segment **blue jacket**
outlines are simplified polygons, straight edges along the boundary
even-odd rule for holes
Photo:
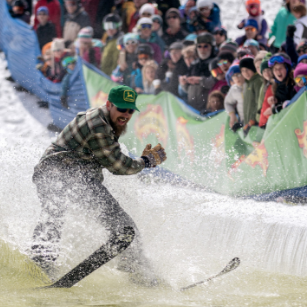
[[[142,70],[139,68],[138,68],[132,72],[131,75],[131,82],[130,87],[134,88],[138,88],[145,89],[143,88],[142,75]]]
[[[218,5],[214,3],[214,6],[208,19],[211,20],[205,24],[207,24],[207,28],[209,32],[213,32],[216,27],[221,27],[220,13],[220,9]]]

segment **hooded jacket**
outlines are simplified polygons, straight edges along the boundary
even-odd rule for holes
[[[244,122],[244,117],[243,106],[244,102],[243,95],[243,86],[239,86],[235,84],[230,87],[230,89],[225,98],[224,104],[225,106],[225,110],[229,113],[233,112],[235,113],[237,109],[240,118],[240,122]]]

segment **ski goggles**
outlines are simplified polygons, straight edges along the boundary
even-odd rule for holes
[[[219,67],[217,68],[216,68],[212,70],[211,71],[212,76],[215,78],[220,74],[223,74],[223,72]]]
[[[250,31],[255,32],[258,30],[254,27],[248,26],[249,27],[245,27],[245,31]]]
[[[111,22],[104,22],[104,29],[107,30],[118,29],[120,25],[119,23]]]
[[[149,55],[145,54],[139,54],[138,57],[139,60],[146,60],[150,58]]]
[[[300,83],[302,80],[304,84],[307,82],[306,79],[307,81],[307,76],[302,76],[304,77],[298,77],[294,78],[294,79],[296,83]]]
[[[136,40],[128,40],[125,44],[126,46],[130,45],[134,45],[138,44],[138,41]]]
[[[152,25],[150,24],[141,24],[140,27],[142,29],[151,29],[152,27]]]
[[[217,65],[220,67],[224,65],[227,65],[228,64],[228,60],[223,60],[225,61],[219,61]]]
[[[275,63],[282,64],[289,64],[291,66],[292,64],[290,60],[284,58],[284,57],[277,55],[278,56],[274,56],[269,59],[268,63],[269,67],[273,67]]]
[[[129,112],[127,113],[132,114],[136,111],[134,109],[130,109],[120,108],[116,107],[118,112],[123,113]]]

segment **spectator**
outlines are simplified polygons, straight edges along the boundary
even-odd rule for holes
[[[66,71],[66,73],[62,81],[61,87],[62,85],[60,97],[61,103],[63,107],[68,108],[68,101],[67,101],[69,90],[70,78],[72,74],[76,64],[76,60],[74,57],[70,56],[66,57],[62,60],[62,66]]]
[[[112,72],[117,66],[119,54],[119,51],[117,47],[117,39],[124,34],[120,31],[121,25],[121,20],[119,16],[114,14],[108,14],[104,19],[103,26],[106,31],[107,35],[106,42],[103,53],[101,61],[101,70],[106,74],[110,76]]]
[[[14,18],[19,19],[23,21],[28,24],[30,23],[30,14],[24,9],[26,8],[25,3],[21,0],[14,0],[12,4],[12,12],[11,16]]]
[[[298,58],[298,64],[301,63],[307,64],[307,54],[304,54]]]
[[[156,73],[158,66],[155,61],[151,60],[150,60],[146,62],[142,69],[142,73],[143,91],[144,94],[155,94],[156,89],[155,88],[153,82],[155,78]]]
[[[101,49],[98,47],[94,47],[92,41],[93,30],[90,26],[85,28],[81,29],[78,34],[79,56],[84,60],[98,68],[100,68],[101,56]]]
[[[218,5],[211,0],[198,0],[196,4],[201,18],[205,24],[206,29],[213,34],[214,28],[219,27],[221,26],[220,15],[220,9]]]
[[[228,52],[220,52],[218,56],[218,62],[217,64],[220,68],[225,75],[232,64],[235,58],[232,53]]]
[[[283,43],[286,39],[286,33],[288,24],[289,25],[293,25],[296,19],[292,13],[292,11],[295,5],[299,4],[300,0],[286,0],[286,5],[280,9],[276,16],[270,32],[269,37],[274,39],[274,41],[272,45],[273,49],[272,52],[277,52]]]
[[[261,9],[261,4],[260,0],[248,0],[245,2],[247,13],[248,11],[249,16],[241,22],[238,26],[239,29],[242,29],[245,25],[246,21],[251,19],[256,21],[258,26],[258,33],[256,37],[257,40],[261,40],[266,37],[265,36],[268,29],[268,26],[266,20],[262,17],[263,13]]]
[[[256,40],[252,39],[249,39],[245,41],[243,46],[246,48],[248,48],[251,52],[254,57],[258,54],[260,48],[259,44]]]
[[[131,74],[131,82],[130,86],[136,90],[139,93],[143,92],[144,89],[143,84],[142,69],[146,62],[152,60],[154,52],[151,46],[146,44],[139,44],[136,51],[138,60],[137,63],[136,68]]]
[[[170,57],[174,65],[174,69],[171,73],[167,73],[164,75],[162,80],[160,89],[166,91],[170,92],[175,95],[178,96],[178,88],[179,82],[178,77],[181,76],[186,75],[188,70],[187,66],[184,59],[182,55],[182,51],[183,47],[182,43],[178,42],[173,42],[175,43],[172,43],[169,49]]]
[[[141,6],[143,7],[141,7],[139,12],[140,18],[145,17],[151,18],[155,13],[155,9],[153,5],[149,3],[146,3]]]
[[[238,65],[234,65],[229,68],[228,74],[233,83],[230,88],[225,98],[225,109],[230,117],[229,125],[232,130],[234,126],[238,121],[236,114],[237,112],[239,116],[239,123],[243,124],[244,120],[244,110],[243,87],[245,80],[241,73],[240,66]]]
[[[52,55],[51,59],[52,59],[51,71],[51,75],[50,79],[55,83],[57,83],[61,82],[63,78],[66,73],[65,69],[62,66],[62,61],[65,57],[69,55],[68,51],[65,48],[64,40],[62,39],[55,38],[52,43],[51,47]]]
[[[60,4],[58,0],[38,0],[35,6],[35,16],[37,16],[37,12],[38,8],[43,6],[48,8],[49,16],[49,21],[54,24],[57,33],[56,37],[62,37],[61,18],[61,8]],[[37,29],[39,22],[37,18],[38,17],[35,17],[34,24],[34,29]]]
[[[215,83],[215,79],[211,75],[209,68],[210,61],[214,58],[215,54],[215,41],[214,36],[209,33],[204,33],[199,35],[196,40],[197,53],[199,58],[190,66],[186,79],[180,81],[181,86],[188,95],[188,102],[192,107],[201,112],[205,112],[207,104],[207,100],[209,92]]]
[[[224,108],[224,101],[225,97],[221,92],[216,90],[217,91],[212,91],[209,96],[208,99],[207,109],[208,113],[214,112],[219,110],[223,110]]]
[[[136,52],[138,45],[137,34],[128,33],[124,35],[123,41],[124,45],[124,49],[120,51],[120,53],[124,53],[125,59],[121,58],[121,54],[119,60],[119,65],[113,70],[112,75],[111,77],[113,81],[118,82],[122,84],[129,85],[131,84],[131,74],[134,69],[134,65],[137,61],[137,57]]]
[[[182,41],[184,48],[188,46],[194,46],[195,48],[195,40],[197,36],[197,35],[193,33],[194,34],[191,34],[187,35],[183,41]]]
[[[296,30],[294,34],[294,41],[296,45],[298,45],[302,39],[307,39],[307,18],[306,13],[307,15],[305,4],[299,3],[299,4],[294,6],[293,9],[292,13],[297,20],[295,22]]]
[[[54,24],[49,21],[49,11],[47,7],[43,6],[42,6],[38,8],[36,17],[39,23],[36,32],[40,48],[42,50],[43,46],[57,37],[56,32],[56,30]]]
[[[259,31],[258,26],[258,22],[253,19],[248,19],[245,23],[244,27],[245,33],[246,34],[242,36],[237,38],[236,41],[239,46],[243,46],[244,42],[251,39],[258,41],[258,43],[261,43],[266,44],[267,42],[266,38],[264,37],[260,39],[257,39],[258,31]]]
[[[166,17],[165,19],[166,13],[170,8],[173,8],[178,9],[180,6],[180,0],[155,0],[155,2],[157,5],[157,10],[163,14],[161,16],[164,22],[163,26],[163,30],[164,32],[167,27],[166,23]]]
[[[113,6],[114,8],[114,1],[112,0],[99,0],[97,13],[96,14],[96,20],[94,28],[94,33],[93,37],[97,38],[101,38],[103,34],[103,30],[101,26],[106,15],[110,14],[112,11]],[[135,11],[134,3],[130,1],[128,1],[123,3],[121,12],[125,23],[124,27],[125,27],[125,31],[128,30],[126,26],[130,23],[130,19],[132,15]]]
[[[267,56],[267,54],[270,58],[271,54],[272,53],[267,53],[269,52],[265,51],[262,50],[258,52],[254,59],[254,63],[256,70],[259,75],[262,75],[261,70],[261,66],[262,62]]]
[[[189,13],[191,8],[195,7],[196,3],[196,1],[192,0],[187,0],[187,2],[182,6],[179,9],[181,17],[182,21],[183,19],[182,25],[185,30],[189,32],[190,32],[189,26],[191,19],[190,21],[190,17]]]
[[[163,24],[163,21],[160,15],[154,14],[151,18],[153,23],[152,24],[152,29],[153,33],[155,33],[159,36],[161,37],[163,34],[162,28]]]
[[[243,103],[244,121],[244,133],[246,136],[251,126],[256,125],[257,105],[259,97],[259,93],[262,83],[262,78],[256,71],[254,64],[254,59],[248,56],[244,56],[240,61],[240,69],[243,76],[245,80],[245,84],[243,93],[244,105]]]
[[[295,88],[295,82],[293,78],[292,70],[292,64],[290,58],[287,54],[281,53],[277,53],[270,58],[268,63],[270,68],[272,68],[273,73],[275,81],[273,85],[274,99],[274,104],[272,110],[273,114],[278,113],[283,108],[283,104],[285,101],[289,101],[293,98],[296,93]]]
[[[215,37],[217,48],[221,48],[220,47],[227,39],[227,32],[224,28],[220,27],[216,27],[213,32],[214,37]]]
[[[182,29],[181,24],[180,13],[178,9],[170,8],[166,13],[166,20],[168,27],[164,32],[162,36],[162,38],[168,48],[171,44],[178,41],[182,41],[188,34],[189,33]]]
[[[240,48],[237,51],[237,56],[238,60],[240,60],[245,56],[247,55],[252,56],[252,54],[250,50],[251,49],[243,48],[244,47]]]
[[[295,88],[297,92],[304,86],[306,85],[307,79],[307,64],[305,63],[299,63],[294,71],[294,79],[296,84]]]
[[[267,54],[267,55],[263,60],[261,64],[261,72],[264,79],[264,83],[266,88],[265,94],[262,105],[259,122],[259,127],[265,128],[263,127],[265,127],[269,117],[272,113],[272,105],[274,102],[274,95],[272,85],[274,83],[272,70],[269,66],[268,62],[271,54]]]
[[[52,53],[51,48],[52,42],[50,42],[43,47],[42,52],[42,57],[39,58],[41,61],[42,62],[36,65],[36,69],[40,70],[44,76],[45,77],[49,79],[51,78],[51,74],[52,58]]]
[[[63,37],[66,44],[67,46],[71,43],[77,38],[79,31],[83,28],[90,26],[90,20],[88,14],[84,11],[83,7],[79,4],[78,0],[65,0],[65,7],[67,11],[67,15],[65,17],[64,28],[63,33]]]
[[[150,18],[144,17],[140,19],[139,20],[137,24],[138,32],[138,41],[143,44],[147,44],[151,46],[154,51],[154,60],[158,63],[160,63],[162,59],[162,54],[164,50],[164,44],[163,40],[152,32],[152,21]]]
[[[237,55],[237,50],[239,46],[238,45],[236,42],[228,41],[226,41],[220,45],[219,51],[220,53],[223,52],[228,52],[232,53],[232,54],[236,59]]]
[[[225,73],[222,69],[221,67],[219,58],[214,58],[210,63],[209,68],[211,72],[211,74],[215,79],[215,83],[211,89],[209,93],[210,93],[213,91],[219,91],[223,93],[224,95],[228,93],[229,87],[226,80],[225,79]],[[226,72],[228,70],[227,68]]]
[[[140,17],[139,11],[143,4],[145,4],[149,1],[147,0],[133,0],[135,8],[135,10],[131,16],[130,18],[130,22],[127,22],[128,26],[128,32],[132,32],[133,28],[136,26],[138,21]]]

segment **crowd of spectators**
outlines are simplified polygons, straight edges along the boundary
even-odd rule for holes
[[[179,97],[203,115],[224,109],[229,113],[230,119],[229,125],[234,131],[241,127],[246,135],[253,125],[265,127],[269,116],[288,106],[289,102],[306,83],[307,73],[307,23],[305,0],[286,0],[276,16],[270,31],[262,9],[260,0],[245,0],[246,16],[237,26],[242,31],[242,35],[234,39],[229,38],[227,31],[222,25],[219,6],[211,0],[187,0],[183,6],[178,0],[132,0],[38,0],[33,10],[34,16],[34,27],[42,54],[37,68],[51,81],[62,83],[61,103],[67,108],[67,96],[70,76],[73,72],[77,55],[97,68],[116,82],[133,87],[138,93],[157,94],[162,91],[167,91]],[[30,24],[31,1],[19,0],[7,0],[8,9],[13,17]]]

